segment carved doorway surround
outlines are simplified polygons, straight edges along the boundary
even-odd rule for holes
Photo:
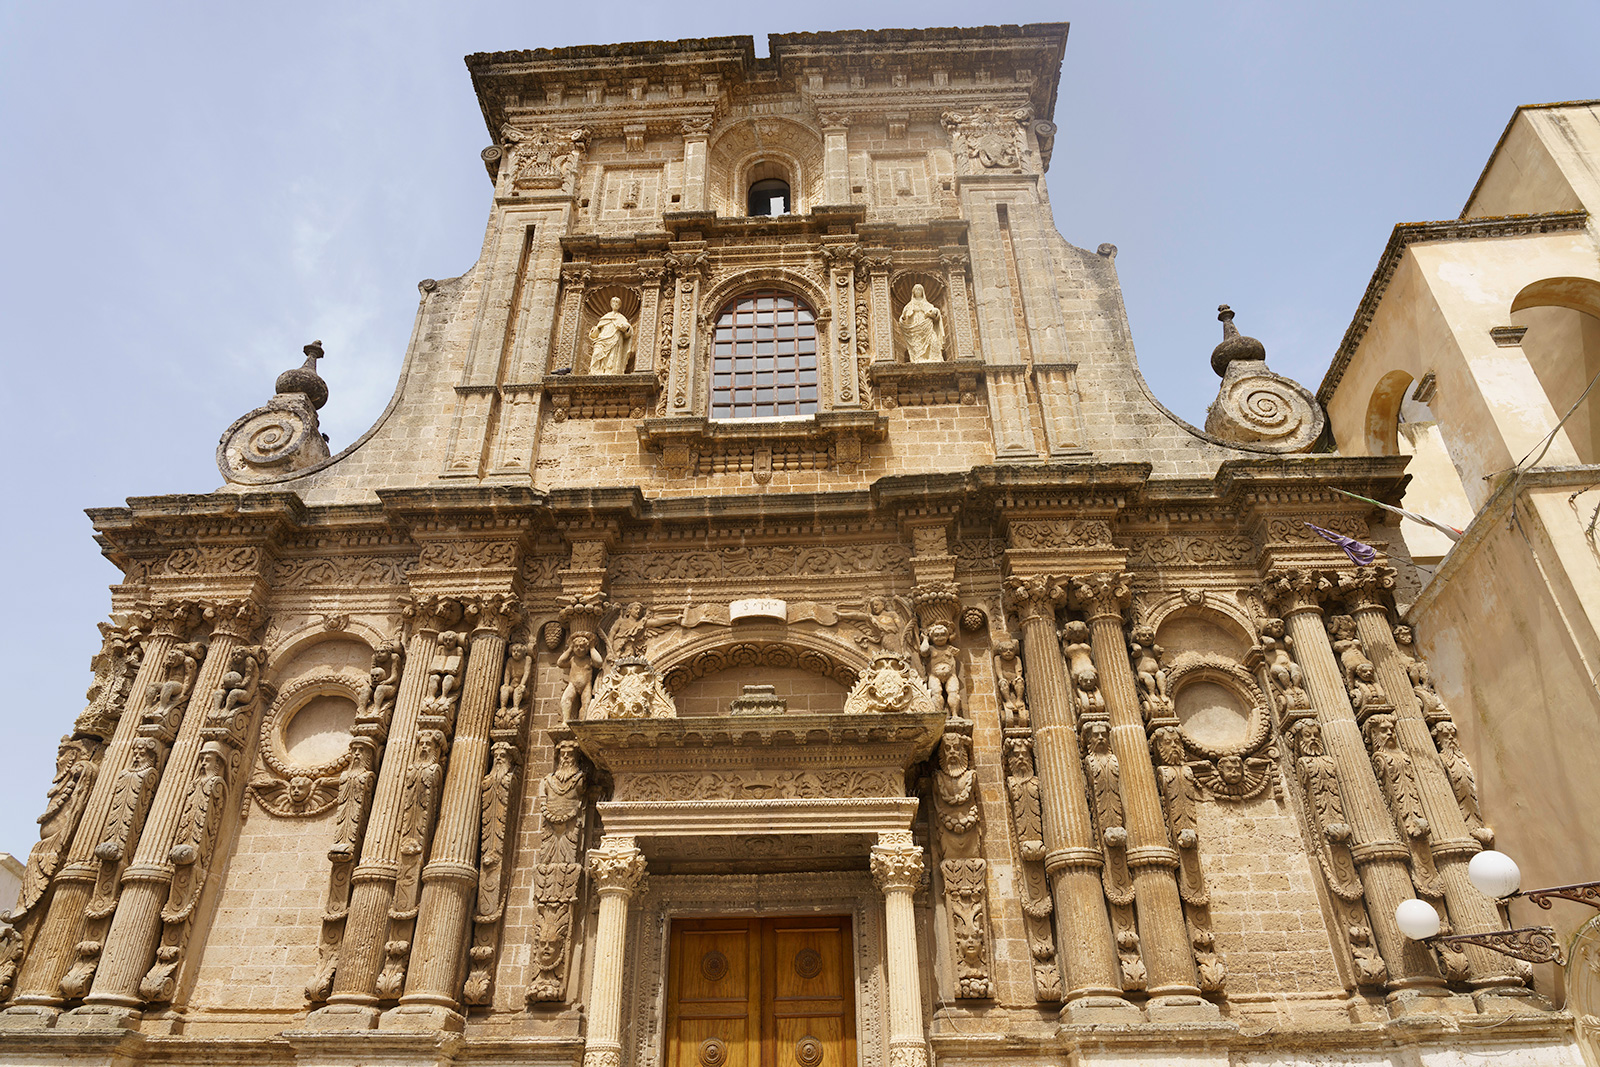
[[[855,988],[850,916],[802,916],[690,918],[673,920],[669,939],[666,1020],[666,1066],[676,1067],[852,1067],[856,1063],[854,1015]]]
[[[699,1063],[697,1042],[684,1060],[675,1059],[668,1032],[671,943],[675,920],[732,920],[755,926],[764,920],[834,922],[851,959],[840,963],[854,1043],[842,1060],[823,1059],[822,1064],[842,1063],[847,1067],[882,1067],[886,1061],[883,919],[882,899],[865,870],[815,873],[652,875],[639,904],[631,913],[628,944],[638,946],[624,991],[623,1048],[626,1067]],[[774,1046],[777,1065],[795,1063],[800,1034],[784,1048]],[[759,1056],[741,1062],[760,1067]]]

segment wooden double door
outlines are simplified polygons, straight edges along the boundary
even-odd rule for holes
[[[856,1067],[854,974],[850,917],[844,915],[763,918],[691,919],[673,921],[670,938],[667,1020],[668,1067]]]

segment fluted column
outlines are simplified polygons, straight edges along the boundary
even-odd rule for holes
[[[926,1067],[929,1061],[924,1027],[913,896],[924,876],[923,849],[914,845],[909,831],[880,832],[877,843],[871,850],[870,864],[873,877],[885,899],[886,972],[889,1014],[889,1061],[892,1067]]]
[[[354,1025],[371,1027],[377,1020],[376,980],[385,956],[385,944],[390,922],[389,912],[398,875],[402,799],[407,771],[413,761],[429,666],[440,632],[460,618],[460,603],[449,599],[429,598],[407,606],[413,629],[406,648],[407,668],[402,677],[360,857],[352,875],[351,901],[328,1005],[310,1014],[306,1024],[313,1028],[345,1029]]]
[[[1104,573],[1073,580],[1073,594],[1088,620],[1092,653],[1111,726],[1110,746],[1117,757],[1128,838],[1126,860],[1133,879],[1140,948],[1148,973],[1148,991],[1151,997],[1176,996],[1198,998],[1200,991],[1175,874],[1180,859],[1170,842],[1123,628],[1123,610],[1131,597],[1127,574]],[[1186,1006],[1210,1017],[1219,1014],[1213,1004],[1195,1000]]]
[[[584,1067],[619,1067],[621,1060],[620,1032],[622,987],[626,963],[626,928],[629,903],[634,893],[642,888],[646,872],[645,858],[630,836],[606,835],[598,848],[588,852],[588,870],[599,899],[594,960],[588,1002],[589,1015],[583,1062]]]
[[[466,934],[478,879],[480,792],[488,762],[489,736],[495,712],[507,637],[520,612],[512,597],[488,597],[480,606],[471,636],[456,729],[428,863],[420,874],[423,886],[406,988],[399,1007],[385,1014],[379,1026],[460,1030],[465,1023],[459,1009]]]
[[[16,991],[0,1025],[28,1025],[53,1018],[64,999],[59,983],[75,961],[75,952],[99,868],[93,850],[102,841],[116,783],[131,764],[144,708],[151,702],[166,669],[168,655],[180,641],[185,640],[200,618],[198,606],[190,601],[157,603],[150,613],[150,630],[142,640],[142,660],[130,690],[129,704],[117,724],[62,867],[55,876],[53,892],[28,948],[16,982]]]
[[[1380,686],[1395,707],[1398,740],[1412,761],[1424,814],[1429,824],[1431,853],[1442,884],[1451,920],[1456,933],[1480,933],[1504,928],[1498,908],[1473,886],[1467,876],[1467,863],[1482,847],[1469,830],[1407,671],[1405,658],[1396,646],[1383,593],[1394,585],[1393,570],[1364,566],[1353,574],[1342,574],[1338,583],[1365,653],[1374,665]],[[1474,986],[1487,987],[1524,985],[1509,957],[1477,946],[1466,945]]]
[[[140,980],[153,962],[162,927],[162,911],[176,870],[169,857],[177,825],[198,766],[209,704],[217,690],[233,688],[223,682],[235,655],[259,624],[259,607],[251,601],[213,607],[216,618],[208,652],[191,692],[130,865],[122,873],[122,892],[101,953],[101,961],[83,1007],[69,1014],[82,1016],[120,1014],[142,1007],[145,1001],[139,991]]]
[[[1026,684],[1034,730],[1034,746],[1041,797],[1046,868],[1055,908],[1057,949],[1066,988],[1064,1014],[1075,1019],[1091,1009],[1111,1012],[1108,1018],[1140,1019],[1140,1011],[1121,997],[1120,969],[1099,877],[1104,858],[1098,844],[1088,806],[1085,777],[1074,721],[1071,687],[1056,634],[1055,603],[1065,592],[1048,578],[1008,578],[1006,584],[1021,619]]]
[[[1323,742],[1334,763],[1352,832],[1350,851],[1359,871],[1378,948],[1390,974],[1388,989],[1397,990],[1443,986],[1435,960],[1426,945],[1406,939],[1396,925],[1395,910],[1400,902],[1414,895],[1409,869],[1409,851],[1400,840],[1387,802],[1377,780],[1322,619],[1321,598],[1333,588],[1327,577],[1315,571],[1293,570],[1272,575],[1266,592],[1281,601],[1281,611],[1293,643],[1293,655],[1305,674],[1306,689],[1320,726]]]

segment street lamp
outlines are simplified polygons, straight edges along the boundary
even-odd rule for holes
[[[1482,933],[1439,936],[1441,921],[1434,907],[1421,899],[1412,898],[1401,902],[1395,912],[1396,923],[1403,935],[1412,940],[1437,943],[1473,944],[1529,962],[1565,965],[1566,960],[1553,928],[1546,926],[1523,927]],[[1521,895],[1546,911],[1551,908],[1553,898],[1569,899],[1600,908],[1600,882],[1578,883],[1525,892],[1520,891],[1521,870],[1510,856],[1494,850],[1486,850],[1475,855],[1468,865],[1468,876],[1475,888],[1499,904]]]

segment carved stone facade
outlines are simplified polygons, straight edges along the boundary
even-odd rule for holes
[[[1401,938],[1393,908],[1418,895],[1463,934],[1500,930],[1503,916],[1464,881],[1465,863],[1504,830],[1456,703],[1436,635],[1407,629],[1401,595],[1415,577],[1365,501],[1402,492],[1404,458],[1313,453],[1324,412],[1230,324],[1215,358],[1224,389],[1203,431],[1160,409],[1137,378],[1110,247],[1075,249],[1056,234],[1044,185],[1066,26],[774,35],[766,59],[741,37],[472,55],[467,62],[487,122],[493,202],[485,253],[467,276],[427,283],[397,399],[368,434],[336,456],[320,444],[320,345],[218,447],[224,489],[92,511],[104,553],[122,569],[82,714],[68,715],[20,896],[0,948],[0,1061],[41,1063],[541,1063],[617,1067],[729,1061],[907,1067],[944,1063],[1355,1062],[1381,1054],[1571,1064],[1569,1018],[1548,1010],[1547,979],[1482,948],[1437,949]],[[698,980],[747,982],[715,1012],[691,1011]],[[1359,567],[1306,523],[1373,545],[1374,562]],[[773,948],[813,918],[834,940]],[[687,937],[716,941],[690,969]]]

